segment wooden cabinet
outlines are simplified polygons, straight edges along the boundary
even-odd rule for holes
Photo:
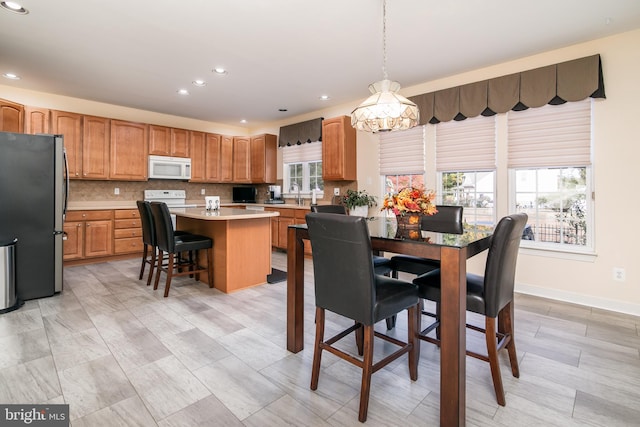
[[[277,136],[269,134],[252,136],[250,140],[251,152],[250,162],[251,178],[252,183],[276,183],[277,161]]]
[[[251,166],[250,162],[251,158],[251,139],[248,137],[233,137],[233,182],[242,183],[251,183],[251,172],[250,170]]]
[[[31,134],[40,134],[44,133],[46,134],[50,133],[50,110],[36,107],[25,106],[25,118],[24,133]]]
[[[22,105],[5,100],[0,99],[0,131],[18,133],[23,133],[24,127],[24,108]]]
[[[208,182],[221,182],[221,142],[222,136],[218,134],[213,134],[207,133],[205,136],[204,150],[205,162],[204,160],[205,168],[205,180]],[[195,155],[192,159],[192,165],[195,159]]]
[[[322,134],[323,138],[322,147],[322,158],[323,180],[328,181],[341,181],[339,180],[351,181],[357,179],[356,158],[356,131],[350,124],[350,118],[347,116],[340,116],[335,118],[322,120]]]
[[[106,118],[89,116],[83,116],[82,121],[82,148],[81,177],[84,179],[109,179],[109,173],[110,120]]]
[[[143,181],[147,180],[148,158],[148,125],[140,123],[135,123],[116,120],[111,120],[110,167],[109,178],[115,180],[120,180]]]
[[[171,129],[168,127],[153,125],[149,125],[149,155],[158,155],[169,156],[171,151]]]
[[[311,211],[308,209],[295,209],[294,218],[294,224],[306,224],[306,215]],[[303,240],[304,247],[304,251],[305,255],[311,255],[311,244],[309,240]]]
[[[142,225],[138,209],[120,209],[114,211],[114,254],[121,254],[142,252],[143,248],[142,233]]]
[[[179,129],[171,128],[171,148],[170,155],[172,156],[189,158],[189,131],[184,129]]]
[[[62,134],[67,156],[68,174],[71,179],[82,179],[82,115],[63,111],[51,110],[51,134]]]
[[[278,224],[278,243],[276,247],[287,250],[287,236],[288,226],[295,224],[295,217],[294,219],[295,209],[280,209],[280,214]]]
[[[233,182],[233,137],[227,136],[222,135],[220,139],[220,178],[219,182]]]
[[[289,225],[298,224],[305,224],[305,215],[311,211],[307,209],[283,208],[265,207],[265,211],[270,211],[279,212],[280,216],[271,218],[272,236],[272,247],[287,250],[287,238]],[[305,241],[305,254],[310,256],[311,252],[310,241]]]
[[[69,211],[66,216],[64,227],[66,238],[63,245],[63,260],[70,260],[113,255],[113,210],[91,210],[89,211]]]
[[[189,131],[189,143],[190,147],[189,150],[191,154],[191,182],[207,182],[206,170],[207,166],[206,145],[207,139],[206,136],[208,135],[203,132]]]

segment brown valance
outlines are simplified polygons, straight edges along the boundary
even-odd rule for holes
[[[559,104],[581,100],[588,97],[605,98],[605,94],[600,54],[591,56],[482,81],[410,97],[420,110],[420,125],[464,119],[480,115],[489,116],[508,111],[539,107],[546,104]]]
[[[298,145],[322,140],[322,122],[323,118],[319,118],[281,127],[279,135],[279,146],[281,147],[285,146]]]

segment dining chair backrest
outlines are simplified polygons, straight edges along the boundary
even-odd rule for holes
[[[508,303],[513,300],[516,266],[519,248],[522,237],[522,233],[528,219],[528,217],[524,212],[507,216],[500,220],[494,231],[487,256],[484,278],[485,315],[491,317],[497,317],[499,311]]]
[[[347,208],[343,205],[313,205],[309,208],[311,208],[311,212],[324,213],[342,214],[347,215]]]
[[[439,211],[433,215],[422,215],[421,229],[425,231],[440,232],[442,233],[463,234],[463,206],[439,205],[435,208]]]
[[[146,201],[142,201],[138,200],[136,203],[138,208],[141,220],[142,226],[142,239],[145,244],[152,246],[156,246],[155,228],[152,214],[151,210],[150,203]]]
[[[365,325],[372,325],[374,321],[374,304],[376,300],[374,270],[370,237],[365,217],[342,215],[326,213],[308,213],[306,217],[311,244],[314,270],[316,306],[352,319]]]
[[[161,250],[168,253],[175,253],[175,244],[174,231],[169,210],[165,202],[151,202],[150,206],[155,226],[156,238],[156,245]]]

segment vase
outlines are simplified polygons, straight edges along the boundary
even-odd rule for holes
[[[398,223],[398,229],[415,229],[420,230],[421,226],[422,218],[423,214],[416,212],[409,212],[402,215],[396,215],[397,225]]]
[[[350,209],[349,210],[349,215],[354,216],[368,217],[368,206],[356,206]]]

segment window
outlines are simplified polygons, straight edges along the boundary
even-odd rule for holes
[[[549,105],[524,111],[508,113],[508,156],[510,183],[510,205],[512,210],[528,213],[529,219],[523,238],[529,241],[524,246],[535,247],[593,249],[593,203],[591,197],[591,100],[556,105]]]
[[[313,190],[317,191],[320,198],[324,189],[324,183],[322,179],[322,147],[321,142],[315,142],[282,148],[283,152],[284,173],[283,180],[283,193],[287,194],[297,194],[298,190],[302,194],[309,194]]]
[[[492,225],[496,223],[495,202],[496,135],[495,117],[484,117],[480,116],[458,122],[454,121],[436,124],[436,166],[439,182],[438,203],[446,205],[454,205],[463,206],[463,220],[467,223],[477,225]]]

